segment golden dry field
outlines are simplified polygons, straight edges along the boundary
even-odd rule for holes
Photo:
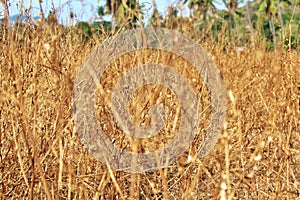
[[[125,135],[116,125],[112,119],[108,104],[111,92],[121,71],[128,69],[132,66],[133,57],[144,63],[152,62],[163,63],[173,66],[186,77],[194,89],[200,91],[197,95],[201,100],[202,115],[197,136],[190,147],[177,161],[167,168],[136,174],[117,171],[97,161],[88,151],[82,143],[74,126],[72,99],[73,84],[80,66],[91,51],[109,35],[102,34],[101,38],[95,37],[86,42],[82,42],[80,35],[70,28],[63,28],[58,25],[35,29],[26,26],[22,29],[13,31],[7,28],[1,27],[0,44],[0,191],[0,199],[161,199],[300,199],[300,53],[296,51],[278,50],[276,52],[266,51],[263,44],[250,45],[239,52],[234,46],[221,41],[217,43],[207,40],[201,44],[210,55],[221,72],[226,89],[227,103],[226,121],[221,138],[211,152],[201,160],[196,157],[202,142],[209,122],[209,110],[205,109],[209,103],[208,93],[200,77],[179,58],[175,58],[167,52],[153,51],[143,51],[133,55],[129,54],[122,57],[112,64],[100,80],[102,87],[97,90],[97,116],[106,135],[116,141],[116,146],[136,152],[146,152],[160,148],[175,136],[178,125],[177,119],[180,114],[177,108],[179,104],[171,91],[159,86],[151,85],[136,91],[130,109],[130,114],[137,125],[146,125],[150,122],[147,103],[154,104],[157,99],[167,107],[167,122],[159,134],[149,140],[136,140]],[[186,35],[194,35],[190,31]]]

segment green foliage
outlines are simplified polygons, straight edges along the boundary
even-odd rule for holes
[[[106,7],[105,11],[103,8],[98,8],[98,13],[100,17],[104,14],[108,14],[113,16],[113,20],[116,25],[117,26],[121,27],[122,26],[127,26],[128,28],[135,27],[136,22],[140,19],[142,19],[144,14],[142,11],[143,6],[139,4],[137,0],[117,0],[113,1],[111,0],[107,0],[106,3]]]
[[[91,37],[92,39],[93,34],[98,35],[110,33],[112,28],[112,23],[108,21],[102,20],[104,21],[96,22],[95,22],[91,24],[87,22],[78,22],[75,26],[74,28],[75,30],[80,36],[83,42],[87,42]]]
[[[97,13],[100,18],[101,20],[102,18],[105,14],[105,10],[104,6],[98,6],[97,9]]]
[[[112,26],[111,22],[109,21],[102,21],[98,22],[94,22],[92,25],[92,33],[100,35],[99,34],[107,33],[111,32]]]
[[[89,23],[87,22],[79,22],[75,25],[75,29],[80,33],[82,38],[87,39],[90,37],[91,37],[92,33],[91,27]]]
[[[278,46],[288,46],[292,48],[297,48],[300,40],[300,10],[298,7],[293,14],[293,8],[290,0],[264,0],[251,2],[247,5],[243,6],[237,6],[242,1],[236,0],[185,0],[180,2],[188,6],[191,12],[191,17],[185,17],[179,16],[179,11],[177,6],[169,6],[165,16],[159,13],[155,5],[152,14],[148,22],[148,26],[156,26],[180,30],[189,30],[197,34],[203,35],[203,40],[210,38],[217,42],[221,40],[225,35],[229,42],[238,45],[244,45],[252,42],[256,40],[260,40],[264,41],[268,50],[274,49]],[[97,6],[98,21],[91,24],[84,22],[77,23],[75,27],[79,32],[84,41],[90,39],[94,34],[98,35],[110,33],[114,33],[117,31],[135,27],[138,21],[144,17],[142,4],[138,4],[136,0],[106,0],[106,6]],[[223,10],[217,12],[214,4],[224,2],[227,9]],[[112,21],[107,21],[103,20],[106,15],[112,15]]]
[[[189,9],[192,11],[193,16],[198,17],[198,19],[201,15],[204,22],[205,21],[207,20],[207,16],[209,11],[214,12],[215,12],[216,8],[215,5],[215,1],[213,0],[186,0],[182,3],[186,4],[187,2],[188,4]]]

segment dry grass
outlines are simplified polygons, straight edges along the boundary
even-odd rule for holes
[[[15,33],[2,30],[1,41],[0,70],[0,195],[2,199],[153,199],[295,199],[300,197],[300,57],[299,52],[278,51],[277,53],[267,52],[258,47],[246,48],[238,54],[232,46],[225,49],[222,44],[217,45],[211,42],[202,43],[206,50],[210,52],[223,75],[228,97],[226,124],[223,132],[223,136],[210,154],[202,160],[189,161],[189,155],[200,146],[197,142],[178,161],[168,168],[141,174],[131,174],[110,169],[93,158],[82,145],[74,127],[72,116],[72,88],[77,71],[87,55],[101,40],[92,40],[84,45],[78,36],[70,30],[59,27],[51,27],[38,31],[26,27],[24,32]],[[108,127],[107,136],[116,127],[107,118]],[[136,122],[141,122],[142,117],[134,114]],[[199,130],[200,140],[205,132]],[[136,93],[137,102],[142,93]],[[120,58],[121,65],[128,65]],[[148,149],[143,144],[140,148]],[[147,91],[155,88],[149,86]],[[147,124],[147,117],[143,120]],[[205,130],[205,121],[202,129]],[[168,136],[162,132],[163,137]],[[172,100],[172,94],[168,94]]]

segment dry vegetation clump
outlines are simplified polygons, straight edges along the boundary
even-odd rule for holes
[[[110,109],[111,98],[112,92],[116,86],[118,80],[122,77],[123,73],[129,71],[134,67],[149,64],[160,64],[172,67],[180,73],[189,83],[199,99],[201,99],[201,103],[198,108],[201,114],[201,118],[198,125],[202,129],[198,133],[204,133],[209,125],[209,120],[210,115],[209,110],[210,106],[209,95],[205,85],[200,76],[192,65],[188,63],[182,58],[167,52],[159,50],[149,50],[133,52],[122,56],[109,66],[100,79],[101,86],[97,91],[97,98],[98,119],[104,133],[112,140],[117,138],[116,143],[120,148],[136,152],[151,152],[162,148],[173,139],[180,125],[180,102],[173,91],[163,86],[151,84],[138,88],[131,99],[131,104],[129,108],[129,113],[134,122],[140,126],[145,127],[149,126],[151,121],[150,114],[150,108],[156,104],[162,104],[166,111],[167,118],[163,128],[158,133],[147,139],[141,139],[135,138],[124,133],[118,126]],[[204,134],[199,136],[197,142],[201,144]],[[197,153],[193,152],[194,156]]]
[[[200,145],[207,126],[207,117],[202,118],[199,134],[188,151],[168,168],[141,174],[132,174],[113,170],[96,161],[81,143],[73,124],[72,107],[72,87],[79,67],[89,53],[101,39],[84,42],[70,29],[55,26],[38,30],[28,27],[23,28],[21,34],[6,29],[1,37],[0,74],[0,195],[2,199],[84,199],[244,199],[295,199],[300,197],[300,52],[288,51],[267,52],[258,47],[244,48],[243,52],[238,52],[231,46],[226,47],[210,42],[202,44],[211,55],[222,73],[227,90],[227,116],[223,136],[210,154],[202,160],[193,159]],[[106,86],[97,90],[99,120],[103,120],[103,128],[108,136],[116,139],[116,144],[123,148],[135,151],[150,151],[160,147],[161,143],[157,143],[158,138],[148,141],[135,141],[125,136],[111,120],[109,110],[105,104],[116,79],[118,72],[130,68],[132,63],[128,63],[132,55],[125,55],[109,68],[101,81]],[[137,91],[130,109],[134,120],[141,124],[149,123],[146,113],[148,107],[143,104],[143,97],[153,102],[153,97],[162,91],[161,100],[174,115],[169,114],[168,122],[176,124],[174,118],[181,113],[176,112],[176,99],[172,92],[149,84],[143,91]],[[164,52],[140,52],[141,62],[160,61],[181,69],[178,63],[182,62]],[[168,143],[168,137],[172,138],[177,130],[168,132],[168,123],[160,134]],[[208,99],[205,88],[200,80],[194,86],[198,89],[203,86],[203,103],[207,103]],[[183,70],[189,81],[193,80],[192,73]],[[148,53],[155,56],[149,58]]]

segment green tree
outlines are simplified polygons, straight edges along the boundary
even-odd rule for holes
[[[92,36],[92,30],[91,25],[87,22],[79,22],[75,25],[75,29],[76,31],[81,37],[82,42],[87,42]]]
[[[105,8],[104,6],[98,6],[97,9],[97,13],[99,17],[100,20],[93,23],[92,26],[93,32],[97,33],[98,34],[102,34],[103,32],[107,33],[112,31],[112,23],[111,21],[107,21],[102,18],[106,15]]]
[[[269,27],[270,32],[272,37],[274,50],[276,51],[277,47],[277,40],[275,22],[275,18],[279,18],[278,19],[280,22],[280,24],[282,32],[282,36],[284,39],[284,23],[282,17],[281,6],[287,7],[288,6],[291,4],[289,0],[261,0],[260,4],[259,5],[259,10],[260,16],[263,16],[264,13],[268,21]],[[265,19],[263,18],[261,18],[261,21]]]
[[[205,21],[207,20],[207,15],[209,11],[214,12],[215,12],[216,9],[214,0],[185,0],[184,3],[184,4],[188,3],[188,7],[190,8],[190,15],[196,17],[201,17],[202,15],[202,20]]]
[[[98,6],[97,9],[97,13],[100,19],[101,20],[102,20],[104,15],[105,15],[105,10],[104,6]]]
[[[114,33],[114,29],[115,25],[120,27],[124,27],[125,26],[129,28],[134,27],[137,21],[141,19],[143,15],[142,10],[142,6],[140,5],[139,4],[138,0],[107,0],[106,3],[106,14],[111,14],[113,19],[112,29]]]
[[[235,38],[238,40],[236,41],[239,45],[241,43],[240,39],[241,39],[240,29],[243,29],[242,25],[240,23],[240,19],[245,16],[244,15],[238,7],[241,2],[243,2],[243,0],[242,1],[234,0],[222,0],[223,4],[225,5],[227,9],[223,14],[224,14],[223,17],[228,23],[228,31],[229,37],[230,39]],[[232,33],[235,32],[235,34]]]

